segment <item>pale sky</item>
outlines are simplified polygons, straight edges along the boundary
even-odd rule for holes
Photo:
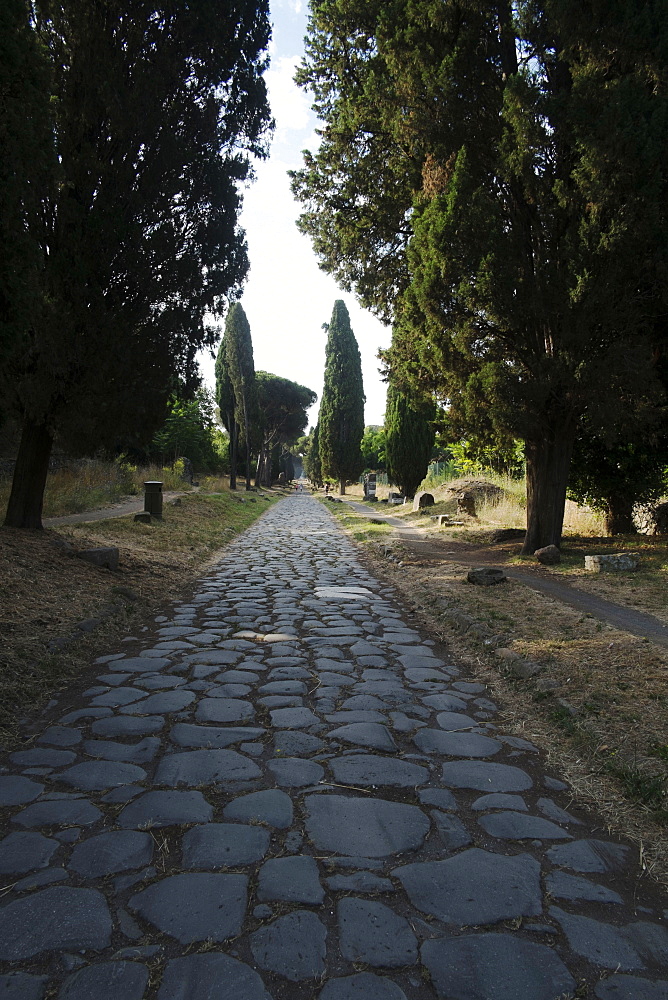
[[[335,299],[344,299],[361,354],[366,403],[365,424],[383,424],[386,388],[378,372],[377,349],[389,346],[392,332],[368,312],[361,309],[352,295],[341,291],[332,278],[320,270],[309,239],[298,232],[295,223],[301,208],[291,195],[287,170],[302,167],[301,149],[315,148],[317,119],[310,109],[310,96],[295,86],[292,78],[303,54],[303,40],[306,30],[308,13],[306,0],[270,0],[273,31],[270,68],[265,78],[276,126],[269,159],[256,164],[257,179],[245,193],[241,225],[246,230],[251,268],[241,301],[249,321],[253,342],[255,367],[292,380],[322,394],[326,333],[320,327],[330,320]],[[200,359],[206,383],[214,387],[213,361],[206,355]],[[316,423],[319,401],[310,413],[310,424]]]

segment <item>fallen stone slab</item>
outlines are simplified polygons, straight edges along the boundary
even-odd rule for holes
[[[325,972],[326,938],[326,928],[315,914],[309,911],[299,910],[279,918],[267,926],[262,927],[249,936],[251,951],[256,962],[262,969],[273,972],[292,982],[298,982],[319,977]]]
[[[133,895],[128,902],[129,908],[160,930],[184,944],[207,940],[221,942],[237,935],[241,930],[246,908],[248,876],[239,874],[194,873],[182,873],[164,879]]]
[[[422,961],[429,972],[438,997],[444,1000],[517,1000],[554,1000],[558,997],[571,995],[576,985],[568,970],[554,950],[546,946],[527,941],[510,934],[467,935],[454,939],[425,940],[421,950]]]
[[[223,1000],[224,994],[221,995],[221,984],[225,984],[223,988],[228,997],[238,1000],[272,1000],[258,973],[247,965],[223,953],[210,952],[172,959],[167,964],[158,993],[158,1000],[214,1000],[218,996]]]
[[[304,803],[307,812],[306,829],[311,840],[319,850],[366,857],[382,857],[420,848],[430,828],[429,819],[417,806],[378,799],[365,799],[328,794],[308,795]]]
[[[84,560],[96,566],[114,571],[118,569],[119,563],[119,549],[116,547],[96,547],[94,548],[86,549],[75,552],[76,557]]]
[[[148,980],[148,969],[143,965],[135,961],[109,961],[81,969],[66,979],[58,996],[58,1000],[91,1000],[91,998],[104,998],[104,1000],[142,1000]]]
[[[607,571],[614,572],[624,572],[635,571],[640,565],[641,558],[639,553],[620,553],[616,554],[597,554],[585,556],[585,570],[598,573]]]
[[[80,951],[89,949],[98,950],[108,947],[111,941],[112,921],[104,896],[97,890],[55,886],[12,902],[0,910],[0,958],[7,961],[17,961],[50,951]]]

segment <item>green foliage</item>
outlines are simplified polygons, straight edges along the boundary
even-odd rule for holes
[[[220,401],[228,407],[232,398],[234,402],[234,421],[241,441],[245,448],[245,467],[246,489],[250,489],[251,451],[254,443],[253,436],[258,423],[258,404],[251,333],[247,317],[240,303],[236,302],[231,305],[226,318],[224,338],[220,349],[224,345],[226,369],[228,384],[223,374],[221,364]],[[230,387],[233,395],[229,396]],[[226,425],[229,432],[231,426]]]
[[[361,443],[362,458],[364,463],[363,468],[364,471],[385,471],[387,462],[386,451],[386,431],[384,427],[370,425],[365,428]]]
[[[304,454],[304,458],[303,463],[305,472],[309,479],[318,487],[322,485],[323,481],[322,467],[319,442],[320,438],[320,426],[318,422],[315,427],[311,430],[308,446]]]
[[[313,391],[287,379],[263,371],[256,373],[256,380],[261,444],[258,462],[258,478],[266,485],[271,485],[272,473],[271,453],[276,444],[287,446],[295,443],[307,425],[308,419],[307,409],[316,401],[317,396]]]
[[[388,389],[385,422],[388,478],[408,497],[412,497],[426,475],[434,443],[435,435],[432,421],[435,415],[435,407],[432,400],[421,400],[413,394],[409,395],[390,382]]]
[[[319,452],[323,477],[339,480],[343,489],[346,481],[356,479],[364,467],[360,446],[364,430],[364,406],[365,398],[363,389],[360,354],[350,323],[348,312],[343,300],[336,300],[334,307],[327,338],[324,385],[319,415]]]
[[[220,454],[214,449],[214,419],[213,414],[214,402],[212,396],[205,390],[199,390],[193,399],[185,400],[174,397],[170,400],[168,416],[162,428],[154,437],[151,450],[164,463],[173,464],[180,457],[188,458],[196,470],[212,472],[220,470]]]
[[[293,189],[305,208],[299,225],[311,237],[324,269],[396,327],[392,349],[384,355],[391,374],[448,404],[455,437],[488,443],[521,438],[526,444],[528,495],[527,550],[560,540],[570,453],[583,417],[594,430],[624,437],[629,420],[640,424],[661,396],[652,348],[658,318],[665,312],[667,90],[664,84],[668,29],[668,1],[647,5],[556,2],[541,6],[529,1],[488,5],[439,0],[341,0],[313,2],[306,57],[297,79],[311,91],[324,125],[320,147],[293,176]]]

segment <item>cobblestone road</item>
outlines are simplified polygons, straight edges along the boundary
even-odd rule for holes
[[[6,831],[0,846],[0,867],[6,889],[0,907],[0,1000],[312,1000],[551,1000],[573,996],[612,1000],[668,1000],[668,932],[662,894],[636,870],[634,852],[596,827],[596,821],[572,808],[567,786],[545,771],[535,747],[496,728],[495,707],[480,684],[466,678],[444,652],[412,628],[395,598],[360,565],[351,546],[323,505],[304,494],[280,502],[225,551],[224,560],[200,584],[192,598],[117,652],[99,659],[96,683],[83,696],[82,707],[57,719],[27,748],[11,754],[0,780]]]

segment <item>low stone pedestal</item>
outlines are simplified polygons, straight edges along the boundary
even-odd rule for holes
[[[618,554],[601,554],[585,556],[585,570],[592,572],[599,572],[610,571],[614,572],[633,571],[639,567],[640,563],[640,553],[620,553]]]

